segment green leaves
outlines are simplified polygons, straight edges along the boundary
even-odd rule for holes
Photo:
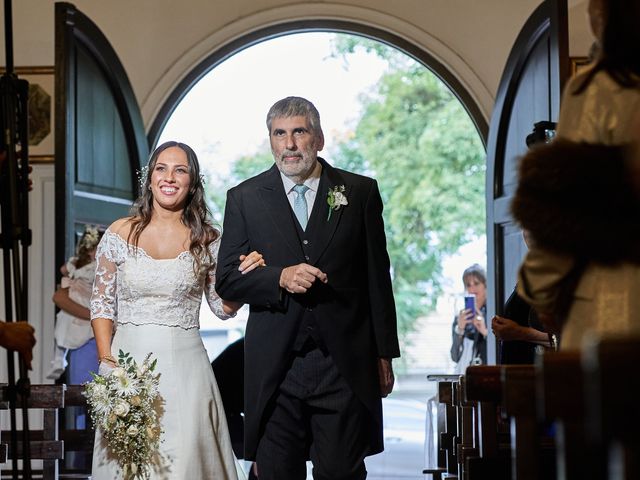
[[[226,200],[226,193],[229,188],[268,169],[273,165],[274,161],[268,142],[266,142],[261,152],[251,156],[243,156],[239,158],[232,164],[230,173],[224,176],[217,173],[209,175],[208,181],[211,186],[207,185],[207,194],[213,217],[217,223],[222,224]]]

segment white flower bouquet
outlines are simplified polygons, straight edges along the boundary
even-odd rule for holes
[[[158,397],[159,374],[154,373],[157,361],[151,359],[151,354],[147,355],[142,364],[138,365],[131,355],[120,350],[118,356],[118,366],[105,375],[92,374],[93,380],[85,384],[84,394],[87,398],[94,427],[100,429],[110,452],[116,459],[123,472],[125,479],[149,479],[151,470],[151,459],[157,454],[162,433],[157,412],[154,403]]]

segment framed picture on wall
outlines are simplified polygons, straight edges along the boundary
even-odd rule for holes
[[[19,79],[23,79],[29,81],[29,104],[28,108],[29,130],[29,157],[31,163],[44,163],[53,162],[54,158],[54,106],[55,102],[54,91],[54,67],[46,66],[31,66],[29,67],[15,67],[15,72]],[[4,69],[0,69],[0,74],[4,74]]]
[[[571,77],[577,73],[582,69],[589,65],[590,61],[589,57],[583,56],[577,57],[570,57],[570,67]]]

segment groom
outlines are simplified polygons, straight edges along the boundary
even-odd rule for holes
[[[334,168],[316,155],[325,144],[318,111],[310,101],[297,97],[288,97],[273,104],[266,118],[275,166],[228,191],[222,240],[218,258],[216,290],[223,299],[251,304],[245,339],[245,459],[256,459],[260,480],[306,479],[305,460],[312,459],[314,479],[339,480],[366,478],[364,458],[383,450],[381,398],[392,391],[394,378],[390,359],[399,356],[396,319],[382,215],[382,202],[375,180]],[[238,270],[238,256],[253,250],[262,252],[267,266],[243,275]]]

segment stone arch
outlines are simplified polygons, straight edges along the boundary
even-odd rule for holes
[[[424,30],[395,17],[365,8],[332,4],[296,5],[266,10],[240,19],[213,33],[186,52],[156,83],[142,103],[142,114],[148,129],[148,139],[150,146],[155,144],[168,118],[189,90],[208,72],[239,51],[266,40],[287,34],[317,31],[329,31],[361,35],[390,45],[408,54],[436,74],[458,98],[469,114],[485,144],[488,131],[488,123],[494,99],[479,77],[457,53]]]

